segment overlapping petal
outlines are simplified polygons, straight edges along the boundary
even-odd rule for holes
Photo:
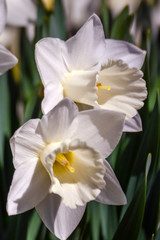
[[[80,206],[75,209],[70,209],[72,208],[67,207],[61,202],[61,198],[58,195],[54,194],[48,194],[46,198],[36,207],[36,209],[41,218],[48,229],[59,238],[62,240],[66,240],[68,237],[73,231],[79,223],[83,215],[85,210],[85,206]]]
[[[64,76],[67,72],[67,68],[66,63],[68,59],[68,54],[65,42],[59,39],[47,38],[40,40],[36,45],[35,53],[35,57],[37,65],[42,81],[44,85],[45,86],[51,82],[58,88],[60,84],[61,86],[61,81],[63,80]]]
[[[105,40],[106,44],[106,50],[107,48],[106,54],[106,59],[110,59],[117,60],[121,59],[122,60],[131,68],[136,68],[141,69],[142,65],[143,65],[146,54],[146,51],[142,50],[134,45],[130,43],[123,41],[119,40],[107,39]]]
[[[102,203],[112,205],[123,205],[127,203],[126,197],[122,190],[122,189],[111,167],[107,161],[104,162],[104,163],[106,171],[104,178],[104,179],[106,183],[105,188],[104,188],[96,199],[96,200],[101,202]]]
[[[74,131],[74,129],[70,130],[72,129],[69,130],[69,126],[70,126],[73,120],[78,113],[78,109],[74,103],[67,98],[65,98],[54,108],[48,114],[43,116],[37,128],[36,133],[40,134],[43,138],[44,141],[48,143],[61,141],[68,137],[68,136],[72,134],[72,131]]]
[[[14,167],[16,168],[24,162],[28,162],[34,160],[32,159],[37,159],[40,152],[44,147],[44,143],[45,144],[41,136],[35,133],[37,127],[39,123],[39,119],[32,119],[27,122],[21,127],[17,130],[13,136],[10,141],[11,149],[12,150]]]
[[[98,16],[94,14],[88,19],[88,20],[74,36],[66,41],[66,43],[68,51],[70,58],[69,69],[70,71],[77,70],[88,70],[93,68],[96,69],[101,62],[103,57],[106,50],[103,28],[100,20]]]
[[[49,83],[45,86],[44,91],[44,96],[45,96],[42,102],[42,105],[41,103],[43,113],[46,114],[54,107],[55,107],[56,103],[60,102],[64,97],[63,90],[62,84],[61,86],[60,84],[56,85],[53,81]],[[52,94],[55,92],[56,92],[56,94]]]
[[[139,114],[137,113],[135,116],[130,119],[126,120],[125,121],[124,127],[123,131],[126,132],[137,132],[142,131],[142,122]]]
[[[50,180],[47,173],[44,169],[38,158],[35,158],[31,160],[33,161],[24,162],[20,165],[19,165],[15,171],[9,192],[8,197],[7,206],[7,210],[9,215],[13,215],[21,213],[31,209],[36,206],[39,202],[43,200],[47,194],[49,190],[50,182]]]
[[[83,141],[87,142],[88,145],[100,152],[103,158],[108,157],[116,146],[119,141],[122,134],[123,127],[125,118],[125,115],[117,112],[105,110],[95,109],[92,110],[80,112],[77,116],[73,122],[73,124],[77,124],[77,130],[73,133],[72,138],[77,138]],[[87,130],[87,135],[86,133],[85,129]]]

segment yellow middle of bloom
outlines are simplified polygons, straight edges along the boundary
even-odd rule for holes
[[[57,162],[58,163],[62,166],[68,170],[73,173],[75,170],[71,165],[70,163],[71,159],[69,161],[67,158],[68,155],[69,159],[72,154],[73,153],[69,152],[65,154],[61,153],[57,154],[56,156],[55,163]],[[53,167],[55,167],[55,164],[54,165]]]

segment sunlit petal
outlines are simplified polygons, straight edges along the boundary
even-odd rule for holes
[[[88,19],[88,20],[81,28],[72,38],[68,39],[66,43],[68,51],[70,55],[70,62],[69,69],[70,71],[75,70],[88,70],[92,68],[97,68],[103,58],[104,54],[106,50],[105,42],[104,38],[104,34],[101,22],[98,16],[94,14]]]
[[[85,206],[80,206],[75,209],[70,209],[72,208],[67,207],[61,202],[61,198],[57,195],[53,194],[48,194],[46,198],[36,207],[36,209],[41,218],[48,229],[59,238],[62,240],[66,240],[76,227],[80,221],[83,215],[85,210]]]
[[[74,129],[70,130],[72,129],[69,130],[69,127],[72,122],[74,118],[78,113],[78,109],[74,103],[67,98],[65,98],[53,109],[46,115],[43,116],[41,121],[40,121],[38,126],[36,132],[42,136],[45,142],[50,143],[54,141],[56,142],[61,141],[66,138],[67,138],[68,135],[72,134],[72,131],[74,131]]]
[[[117,60],[120,59],[127,63],[130,68],[136,68],[141,69],[142,65],[143,65],[146,54],[146,51],[142,50],[136,46],[130,43],[124,41],[109,39],[105,39],[107,51],[106,52],[106,58],[109,59]]]
[[[47,173],[44,169],[38,158],[36,160],[36,158],[29,162],[25,162],[18,166],[14,174],[11,186],[9,191],[7,205],[7,210],[9,215],[13,215],[21,213],[31,209],[37,205],[38,203],[44,199],[48,192],[50,184],[50,180]]]
[[[73,124],[77,123],[77,129],[74,133],[72,137],[73,139],[76,138],[80,139],[81,141],[85,141],[90,146],[100,152],[103,157],[104,158],[108,157],[116,146],[121,136],[123,128],[125,116],[124,114],[120,114],[117,112],[110,111],[106,110],[102,110],[94,109],[95,110],[84,111],[80,112],[75,119],[73,123]],[[87,129],[87,135],[85,130],[83,129]]]
[[[14,167],[16,168],[24,162],[32,161],[32,159],[38,158],[39,151],[44,148],[44,142],[41,136],[35,133],[36,128],[39,122],[39,119],[33,119],[35,120],[30,120],[17,130],[13,136],[10,141],[11,149],[12,150]]]

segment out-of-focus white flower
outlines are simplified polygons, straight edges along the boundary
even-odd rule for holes
[[[19,35],[20,27],[25,27],[26,29],[29,40],[33,40],[35,32],[34,26],[37,18],[37,8],[35,4],[32,0],[22,0],[24,1],[18,0],[6,0],[7,11],[6,26],[0,37],[0,43],[4,45],[5,47],[10,48],[11,52],[13,50],[15,54],[17,53],[18,56],[17,50],[19,41]]]
[[[152,29],[153,33],[152,31],[154,37],[156,37],[158,33],[158,32],[160,29],[160,0],[158,0],[157,4],[153,7],[153,9],[151,13],[151,17]]]
[[[5,72],[11,68],[15,65],[16,65],[17,61],[17,58],[12,54],[7,49],[1,45],[0,46],[0,75],[1,75]],[[0,2],[0,35],[4,28],[6,21],[6,7],[5,2],[6,1],[2,0]]]
[[[76,102],[104,109],[108,109],[122,112],[126,114],[126,120],[132,118],[137,114],[137,110],[143,106],[143,102],[147,94],[145,81],[142,78],[143,74],[140,70],[144,61],[145,56],[145,52],[133,45],[127,42],[107,39],[105,41],[102,25],[97,15],[93,15],[81,29],[77,33],[77,34],[65,42],[61,40],[52,38],[45,38],[39,41],[36,46],[36,60],[38,68],[44,87],[44,92],[45,96],[42,103],[43,112],[46,113],[52,109],[59,101],[65,97],[69,97]]]
[[[129,10],[129,14],[134,13],[135,13],[139,6],[142,0],[111,0],[107,0],[107,6],[110,8],[112,15],[114,18],[118,16],[123,9],[127,6],[128,6]],[[141,41],[141,26],[137,27],[136,18],[135,16],[133,22],[133,23],[130,30],[130,33],[133,37],[136,44],[139,45]]]
[[[127,5],[129,8],[129,13],[134,13],[138,7],[141,1],[142,0],[107,0],[106,2],[108,7],[109,7],[113,16],[114,17],[116,17]]]
[[[22,0],[24,1],[18,0],[6,0],[7,8],[7,24],[11,26],[22,27],[27,27],[29,23],[30,22],[34,23],[36,21],[37,17],[37,10],[36,6],[32,0]]]
[[[53,109],[48,114],[43,116],[41,120],[39,119],[30,120],[17,130],[10,141],[15,171],[8,196],[7,209],[9,215],[21,213],[35,207],[48,229],[58,237],[63,240],[67,238],[75,228],[81,219],[85,210],[86,203],[92,200],[99,201],[106,204],[119,205],[126,203],[126,198],[113,171],[108,163],[105,159],[113,150],[117,144],[121,136],[125,117],[124,114],[106,110],[93,110],[78,112],[76,105],[69,99],[65,98]]]
[[[84,24],[87,20],[93,13],[97,13],[100,9],[101,1],[99,0],[62,0],[62,1],[64,8],[66,18],[66,22],[67,28],[69,31],[73,29],[77,29]]]

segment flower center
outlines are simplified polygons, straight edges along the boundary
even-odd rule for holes
[[[67,159],[67,155],[71,156],[73,153],[71,152],[69,152],[65,154],[61,153],[57,154],[56,157],[55,162],[53,166],[53,171],[55,172],[57,171],[56,167],[57,169],[56,165],[58,165],[55,163],[58,163],[66,169],[70,171],[71,173],[75,172],[75,170],[71,165],[70,163],[71,159]]]
[[[112,88],[109,86],[104,86],[100,83],[97,83],[98,90],[99,89],[106,90],[110,90]]]

